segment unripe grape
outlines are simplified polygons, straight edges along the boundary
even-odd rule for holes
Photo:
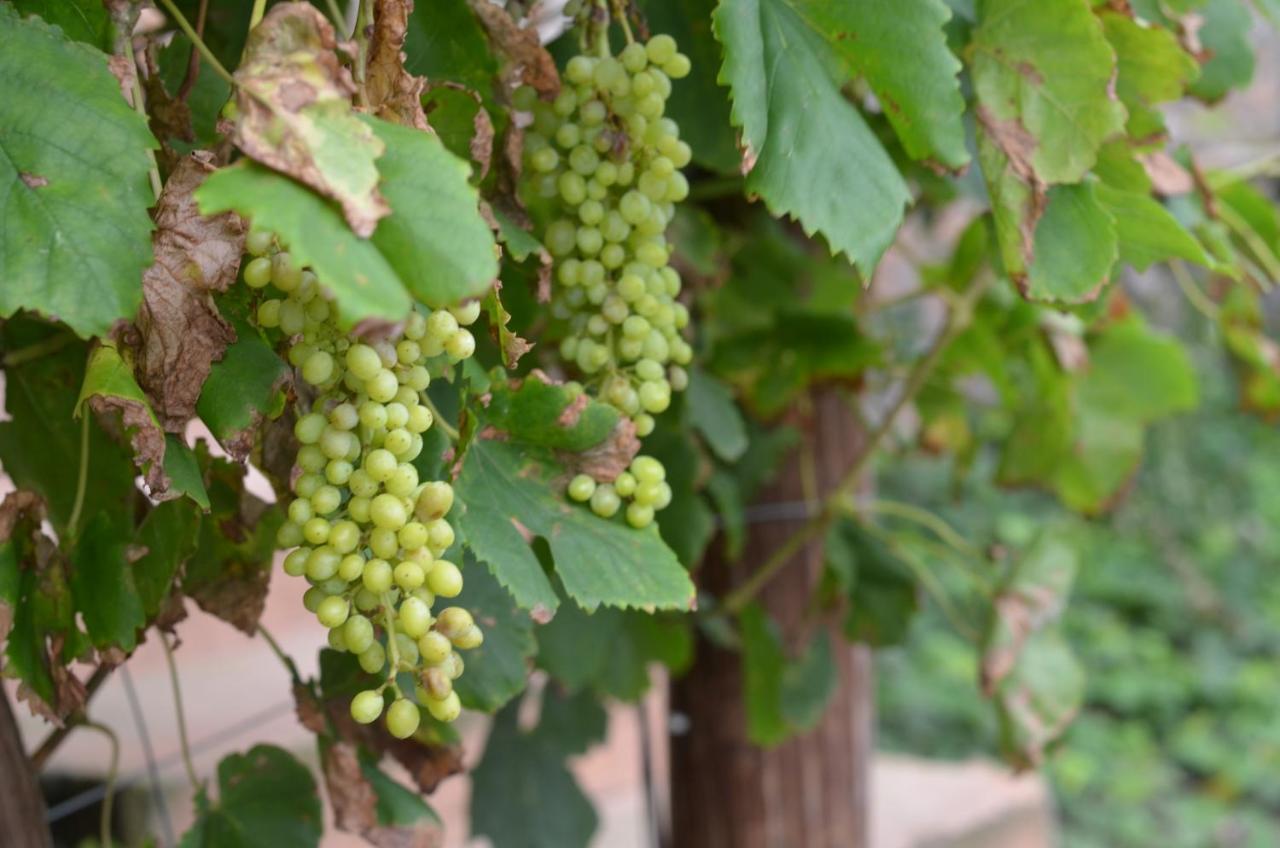
[[[440,612],[435,623],[435,629],[451,640],[474,625],[474,620],[470,612],[460,607],[448,607]]]
[[[357,580],[361,578],[364,570],[366,561],[362,555],[358,553],[351,553],[343,557],[339,565],[337,574],[340,578],[349,582]]]
[[[344,520],[335,523],[331,526],[328,542],[339,554],[346,554],[352,552],[359,545],[361,534],[360,528],[354,521]]]
[[[262,302],[259,306],[257,312],[257,320],[259,325],[264,328],[274,328],[279,326],[280,322],[280,311],[282,303],[279,300],[271,299]]]
[[[374,690],[364,690],[353,697],[350,708],[352,717],[357,723],[366,725],[376,721],[382,712],[384,703],[382,694]]]
[[[637,485],[636,478],[629,472],[624,471],[615,479],[613,485],[618,495],[624,498],[632,496],[636,489]]]
[[[436,519],[427,524],[428,536],[428,544],[433,551],[438,553],[447,550],[454,544],[455,534],[451,525],[445,519]]]
[[[461,711],[461,704],[456,692],[452,692],[444,699],[439,701],[428,698],[425,705],[430,713],[436,720],[447,723],[456,720]]]
[[[632,461],[629,469],[639,482],[659,482],[665,479],[665,469],[657,459],[644,455],[638,455]]]
[[[349,604],[346,599],[338,596],[330,596],[321,601],[316,611],[317,618],[325,627],[334,628],[346,623],[349,612]]]
[[[310,543],[314,545],[319,545],[323,544],[327,541],[330,530],[330,525],[328,521],[323,518],[316,517],[307,521],[303,526],[303,536]]]
[[[357,343],[350,346],[346,353],[345,360],[348,369],[361,380],[369,380],[378,375],[382,370],[382,363],[376,351],[367,345]]]
[[[305,570],[308,578],[317,582],[325,581],[333,577],[337,572],[341,557],[335,549],[327,545],[323,545],[312,550],[306,559]]]
[[[396,531],[387,527],[374,527],[369,536],[369,547],[375,556],[386,559],[393,558],[397,553],[399,546]]]
[[[583,502],[587,501],[595,490],[596,484],[595,480],[589,476],[584,474],[578,474],[570,483],[568,489],[568,493],[571,498],[576,501]]]
[[[300,576],[306,572],[306,564],[311,551],[311,548],[297,548],[289,553],[284,559],[282,567],[286,574],[296,577]]]
[[[604,484],[597,487],[590,499],[590,505],[593,512],[602,517],[609,518],[617,512],[621,504],[621,500],[612,485]]]
[[[369,517],[371,500],[367,497],[356,496],[351,498],[347,504],[347,512],[350,517],[361,524],[365,524],[369,523]]]
[[[276,535],[276,545],[280,548],[288,548],[301,544],[304,540],[302,528],[294,522],[285,522],[279,528]]]
[[[300,525],[304,524],[314,516],[311,503],[309,499],[297,498],[289,504],[287,511],[288,519]]]
[[[377,558],[368,561],[363,568],[362,580],[364,587],[373,594],[380,595],[390,590],[393,582],[393,571],[391,566],[385,559]]]
[[[394,580],[397,586],[407,591],[411,591],[423,585],[427,576],[423,566],[413,560],[405,560],[397,564],[393,572]]]
[[[386,663],[386,652],[382,645],[375,641],[363,652],[358,657],[358,661],[362,669],[370,674],[377,674],[382,671]]]
[[[395,701],[387,711],[386,726],[391,735],[401,739],[410,737],[417,731],[420,721],[420,715],[417,705],[406,699],[401,698]]]
[[[271,283],[271,258],[264,256],[260,256],[247,263],[244,268],[244,282],[252,288],[260,289]]]
[[[446,560],[437,560],[427,576],[427,586],[436,596],[448,598],[456,597],[462,591],[463,581],[460,569],[454,564]]]
[[[395,636],[395,642],[400,659],[401,665],[408,665],[412,666],[418,662],[419,656],[416,641],[403,633],[397,632]]]
[[[262,257],[270,251],[274,238],[270,232],[259,230],[251,230],[247,236],[245,246],[247,252],[256,257]]]
[[[372,522],[379,527],[394,531],[400,529],[407,522],[407,515],[403,504],[398,497],[385,493],[377,496],[372,500],[370,514]]]
[[[271,261],[271,281],[279,289],[284,292],[292,292],[302,284],[302,271],[294,261],[288,252],[282,251],[274,255]]]
[[[402,549],[411,550],[421,548],[428,544],[429,536],[428,528],[421,521],[412,520],[398,531],[397,537]]]
[[[399,466],[399,462],[391,451],[379,448],[372,451],[367,454],[364,461],[364,470],[370,479],[378,483],[384,483],[389,480]]]
[[[443,669],[437,668],[429,668],[421,675],[422,685],[422,690],[426,697],[421,700],[425,701],[429,700],[444,700],[453,690],[453,681]]]
[[[626,520],[633,528],[642,529],[652,523],[654,516],[654,507],[634,502],[627,507],[626,514]]]
[[[474,337],[467,329],[460,329],[450,336],[445,343],[445,350],[451,361],[458,362],[473,355],[476,345]]]
[[[418,598],[410,596],[406,598],[401,602],[398,612],[398,625],[399,631],[416,640],[426,634],[432,622],[430,608]]]
[[[452,644],[446,636],[439,632],[432,630],[423,635],[418,641],[421,661],[429,665],[438,665],[446,660],[452,652]]]
[[[473,626],[464,631],[453,640],[453,644],[459,649],[468,650],[479,647],[484,641],[483,631],[477,626]]]
[[[312,413],[299,418],[295,424],[294,433],[299,442],[304,445],[310,445],[318,443],[327,426],[325,417],[317,413]]]
[[[367,380],[365,384],[365,390],[371,399],[380,403],[386,403],[394,399],[399,388],[399,383],[394,373],[389,370],[382,369],[375,376]]]
[[[424,522],[442,518],[450,511],[454,498],[454,493],[450,484],[442,481],[433,481],[424,485],[418,498],[416,513],[418,519]]]

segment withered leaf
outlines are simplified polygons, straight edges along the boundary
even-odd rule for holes
[[[377,187],[379,175],[374,163],[385,147],[369,127],[355,116],[349,101],[356,89],[349,72],[338,62],[334,30],[320,11],[308,3],[288,2],[275,4],[247,39],[244,61],[235,73],[238,111],[232,131],[233,140],[248,156],[301,182],[338,202],[352,230],[362,237],[370,236],[379,220],[391,211]]]
[[[484,307],[489,317],[489,327],[502,353],[505,366],[509,369],[514,369],[521,358],[533,348],[534,344],[514,333],[509,327],[511,316],[502,303],[499,294],[502,282],[496,281],[494,289],[483,299]]]
[[[379,848],[436,848],[443,844],[443,830],[437,823],[425,818],[408,825],[380,825],[377,816],[378,797],[375,789],[363,773],[357,748],[349,743],[340,741],[324,747],[322,754],[324,777],[337,829],[357,834]]]
[[[191,194],[213,169],[211,154],[199,151],[181,160],[167,181],[157,207],[153,247],[155,262],[143,276],[143,302],[137,321],[139,339],[136,377],[152,402],[153,409],[164,430],[179,433],[195,412],[196,402],[213,363],[221,358],[227,345],[236,339],[234,330],[220,315],[211,295],[225,290],[235,281],[243,251],[245,225],[237,216],[229,213],[206,218],[200,214]]]
[[[484,28],[495,47],[507,57],[508,68],[519,76],[523,82],[531,86],[545,99],[552,99],[559,93],[561,84],[554,60],[541,44],[536,27],[520,27],[504,8],[487,0],[469,0],[470,7]]]
[[[565,454],[563,458],[570,474],[586,474],[599,482],[612,482],[627,469],[640,450],[642,444],[636,433],[634,422],[623,416],[605,441],[581,453]]]
[[[366,90],[370,111],[381,119],[427,131],[430,129],[421,103],[425,80],[410,74],[404,68],[405,55],[403,49],[410,15],[414,8],[414,0],[375,0],[373,32],[370,37],[366,81]]]

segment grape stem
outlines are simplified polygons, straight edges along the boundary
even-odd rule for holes
[[[267,643],[272,651],[287,669],[295,686],[304,684],[296,665],[292,659],[282,648],[278,642],[260,622],[257,627],[258,632]]]
[[[234,87],[236,82],[233,76],[220,62],[190,23],[176,6],[172,0],[159,0],[161,4],[179,26],[215,72],[230,85]]]
[[[80,726],[96,730],[106,736],[111,745],[111,753],[109,769],[106,778],[100,818],[100,840],[103,848],[112,848],[111,825],[115,783],[118,773],[120,745],[118,736],[112,729],[101,723],[86,720],[82,722]]]
[[[457,443],[461,439],[460,432],[446,421],[427,393],[420,393],[424,405],[432,412],[434,426],[439,426],[452,442]]]
[[[1201,290],[1184,263],[1180,260],[1175,260],[1168,262],[1170,271],[1189,303],[1207,319],[1215,323],[1219,320],[1221,308]]]
[[[266,0],[254,0],[254,4],[251,11],[248,28],[251,31],[260,23],[264,15],[265,11]]]
[[[398,684],[394,682],[400,665],[394,620],[393,605],[389,594],[385,593],[381,596],[384,612],[384,624],[387,632],[388,644],[388,651],[390,655],[390,673],[387,682],[392,684],[399,691]]]
[[[44,340],[5,354],[0,363],[6,369],[27,363],[58,351],[72,342],[76,338],[69,334],[56,334]]]
[[[357,46],[357,58],[353,69],[355,81],[357,86],[356,96],[357,106],[368,107],[367,76],[367,67],[369,55],[369,39],[374,22],[372,5],[366,0],[360,0],[355,27],[353,35]]]
[[[194,791],[200,791],[201,785],[195,770],[192,758],[188,735],[179,679],[171,647],[165,634],[160,633],[160,642],[163,648],[168,668],[174,701],[182,758],[188,778]]]
[[[610,0],[613,10],[613,16],[617,20],[621,27],[627,44],[631,44],[635,41],[630,25],[622,0]]]
[[[77,485],[71,514],[68,523],[67,535],[71,539],[75,539],[86,493],[90,448],[89,433],[89,420],[92,412],[85,408],[81,413],[81,425],[80,458],[77,481]]]
[[[871,433],[852,464],[822,503],[817,513],[779,546],[741,585],[726,596],[721,608],[729,614],[736,614],[812,539],[825,531],[855,491],[867,466],[884,440],[889,435],[900,412],[913,400],[929,379],[945,351],[971,324],[974,308],[994,279],[994,275],[987,273],[980,275],[961,297],[954,299],[943,329],[931,347],[914,365],[894,403]]]
[[[131,86],[132,104],[135,110],[142,118],[146,122],[148,118],[144,96],[140,83],[136,65],[136,58],[130,45],[128,49],[130,62],[134,64]],[[155,199],[159,201],[163,187],[154,150],[148,149],[147,153],[150,164],[149,171],[149,178]]]

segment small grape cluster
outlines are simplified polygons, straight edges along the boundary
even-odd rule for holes
[[[568,326],[560,347],[561,357],[580,371],[590,392],[631,418],[641,438],[654,430],[654,416],[668,409],[674,392],[687,387],[692,348],[680,333],[689,323],[689,311],[679,300],[681,277],[669,263],[671,250],[664,234],[679,202],[688,196],[689,184],[679,169],[691,162],[691,148],[679,138],[678,125],[664,114],[672,82],[689,74],[690,62],[669,35],[658,34],[645,44],[631,42],[617,55],[577,55],[566,64],[566,85],[552,103],[538,101],[530,88],[515,91],[515,106],[533,112],[533,125],[525,140],[526,161],[539,193],[558,211],[542,233],[544,242],[557,261],[552,314]],[[625,513],[632,526],[646,526],[671,497],[656,459],[638,457],[639,467],[610,484],[598,485],[582,475],[571,482],[570,497],[589,502],[599,515],[616,514],[623,498],[634,498]]]
[[[248,239],[244,282],[254,290],[271,286],[283,296],[262,298],[255,313],[261,328],[278,328],[288,339],[288,359],[316,392],[309,411],[297,419],[294,432],[300,444],[291,485],[295,495],[276,540],[282,548],[293,548],[284,559],[285,572],[310,582],[303,603],[329,631],[329,646],[356,655],[364,671],[384,677],[381,687],[357,693],[351,704],[351,715],[360,723],[372,723],[383,713],[385,690],[395,693],[385,719],[389,732],[403,739],[418,730],[421,703],[437,720],[452,721],[462,709],[453,685],[465,666],[457,650],[480,646],[484,636],[466,609],[455,606],[432,612],[437,598],[456,598],[464,585],[460,568],[443,557],[454,543],[454,531],[446,518],[455,496],[446,481],[421,481],[413,461],[423,449],[423,435],[434,425],[434,412],[425,394],[436,357],[456,363],[472,355],[476,341],[467,328],[480,316],[478,301],[453,309],[410,313],[399,336],[365,343],[339,329],[330,295],[311,271],[304,269],[266,233],[252,232]],[[396,674],[411,671],[417,682],[413,699],[400,689]]]

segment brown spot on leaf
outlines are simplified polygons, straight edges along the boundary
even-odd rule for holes
[[[742,143],[741,155],[740,172],[744,177],[750,174],[756,165],[758,160],[758,153],[751,144],[744,139]]]
[[[565,456],[566,467],[570,474],[585,473],[599,482],[613,482],[628,466],[641,449],[641,444],[632,421],[624,416],[604,441],[584,452]]]
[[[529,612],[529,616],[535,623],[543,625],[547,624],[554,618],[554,612],[541,603],[533,605]]]
[[[510,518],[511,523],[527,544],[534,540],[535,536],[519,519],[514,516]]]
[[[1030,268],[1034,254],[1034,235],[1036,227],[1047,203],[1048,187],[1036,172],[1032,159],[1038,144],[1036,139],[1017,119],[1003,120],[994,115],[985,105],[979,104],[976,117],[993,142],[1001,149],[1007,160],[1007,166],[1017,178],[1029,188],[1031,195],[1028,206],[1020,217],[1018,223],[1021,240],[1021,251],[1025,265]],[[1025,274],[1012,274],[1020,287],[1025,287]]]
[[[20,171],[19,178],[28,188],[33,189],[41,188],[48,185],[48,179],[42,176]]]
[[[557,419],[557,425],[569,429],[577,425],[583,411],[589,406],[590,400],[588,395],[584,392],[577,395],[561,412]]]
[[[213,293],[225,291],[236,279],[243,249],[244,223],[233,214],[203,217],[191,195],[213,168],[211,154],[199,151],[181,160],[166,183],[156,210],[156,229],[153,235],[154,264],[143,274],[143,303],[138,315],[136,377],[150,398],[161,427],[170,432],[180,432],[195,412],[195,404],[213,363],[221,358],[227,345],[236,339],[234,330],[222,317],[213,301]]]
[[[1143,167],[1156,193],[1164,197],[1170,197],[1189,193],[1196,187],[1192,174],[1164,150],[1154,150],[1149,152],[1137,154],[1136,158]]]

